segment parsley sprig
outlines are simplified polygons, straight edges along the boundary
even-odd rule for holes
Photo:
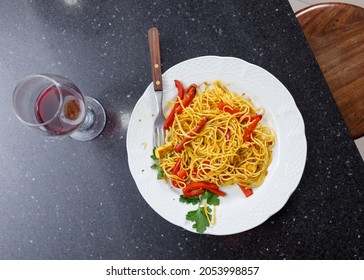
[[[183,203],[195,205],[199,204],[197,210],[189,211],[186,215],[186,219],[190,221],[194,222],[192,226],[198,233],[203,233],[210,225],[209,221],[212,217],[212,211],[211,207],[207,206],[207,216],[203,205],[205,201],[209,205],[218,206],[220,202],[219,196],[207,190],[206,189],[205,193],[199,196],[191,197],[192,198],[181,195],[179,201]]]
[[[155,150],[156,148],[153,149],[153,155],[152,153],[151,157],[154,161],[154,162],[151,166],[151,168],[157,170],[157,179],[163,179],[164,177],[164,172],[162,168],[160,167],[160,163],[158,159],[155,154]]]

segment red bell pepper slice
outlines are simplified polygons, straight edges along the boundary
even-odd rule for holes
[[[203,118],[202,118],[199,124],[189,133],[188,134],[174,149],[174,151],[178,153],[182,151],[184,147],[185,143],[186,143],[192,140],[195,135],[202,130],[209,118],[205,117]]]
[[[182,169],[178,171],[176,175],[180,178],[180,179],[185,180],[187,176],[187,170],[183,169]]]
[[[183,85],[180,81],[176,80],[174,80],[176,88],[177,88],[178,92],[176,102],[166,120],[163,127],[164,130],[168,130],[172,125],[174,121],[176,108],[179,106],[179,100],[182,100],[184,97],[184,89]]]
[[[223,102],[219,102],[218,107],[219,109],[232,115],[235,114],[239,113],[240,111],[236,109],[231,108],[229,105]]]
[[[182,83],[178,80],[174,80],[176,88],[177,88],[178,92],[177,97],[178,97],[177,100],[177,102],[179,97],[182,100],[184,97],[184,88]]]
[[[175,111],[178,115],[179,114],[183,111],[183,108],[186,108],[192,101],[196,94],[196,90],[197,86],[196,84],[191,84],[189,88],[187,90],[186,96],[183,98],[181,102],[181,103],[183,103],[178,105]]]
[[[180,179],[176,180],[171,180],[172,185],[177,188],[181,188],[182,186],[181,182],[186,180],[187,176],[187,170],[183,169],[179,170],[175,175]]]
[[[194,189],[187,192],[185,192],[183,191],[184,196],[189,197],[199,196],[200,195],[204,193],[205,191],[204,189],[200,188],[198,189]]]
[[[177,161],[172,170],[172,174],[176,175],[177,173],[180,169],[181,161],[182,163],[182,158],[178,158]]]
[[[208,189],[209,191],[213,193],[219,195],[217,196],[221,196],[223,197],[227,194],[226,193],[217,189]]]
[[[262,117],[262,115],[256,115],[252,116],[248,116],[244,117],[241,121],[244,123],[246,123],[250,121],[255,121],[257,119],[261,119]]]
[[[186,179],[187,177],[187,170],[181,169],[180,170],[182,159],[183,158],[178,158],[176,163],[172,169],[172,174],[177,176],[182,181]],[[181,186],[179,181],[177,180],[171,180],[172,185],[175,187],[180,188]]]
[[[245,195],[247,197],[251,196],[253,193],[252,189],[248,188],[245,186],[239,185],[240,188]]]
[[[259,121],[262,119],[262,115],[258,115],[257,118],[255,118],[253,122],[247,127],[244,133],[243,139],[243,143],[244,142],[250,141],[250,138],[251,134],[257,126]]]
[[[218,103],[218,107],[219,109],[232,115],[236,115],[236,116],[238,119],[242,117],[243,115],[242,113],[238,114],[240,112],[238,109],[234,109],[232,108],[227,104],[223,102]],[[246,123],[250,121],[254,121],[257,119],[259,119],[259,121],[262,117],[262,115],[256,115],[252,116],[246,116],[239,120],[243,123]]]
[[[183,195],[187,197],[191,197],[202,194],[206,191],[204,190],[208,190],[221,196],[225,196],[227,194],[219,190],[219,186],[213,183],[203,182],[191,182],[184,187],[182,191],[183,191]]]

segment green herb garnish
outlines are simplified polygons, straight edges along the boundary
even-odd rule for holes
[[[219,196],[209,191],[205,191],[205,193],[201,195],[201,199],[207,199],[207,204],[211,205],[218,206],[220,202]]]
[[[194,222],[192,226],[198,233],[202,233],[209,227],[212,216],[212,211],[210,207],[207,207],[207,216],[203,206],[201,206],[205,201],[209,205],[217,206],[220,202],[219,196],[207,190],[202,195],[198,196],[191,197],[187,197],[181,194],[179,201],[183,203],[195,205],[199,204],[197,210],[190,211],[187,213],[186,218],[188,220]]]
[[[179,201],[183,203],[190,204],[191,204],[195,205],[200,203],[200,199],[199,196],[190,197],[186,197],[182,195],[181,194]]]
[[[208,218],[207,220],[206,214],[204,208],[199,206],[197,209],[197,210],[187,212],[186,219],[195,223],[193,225],[192,227],[195,228],[198,233],[203,233],[207,228],[210,224]],[[209,207],[207,207],[209,218],[211,221],[211,208]]]
[[[153,149],[153,155],[152,153],[151,157],[154,161],[154,162],[151,166],[151,168],[157,170],[157,179],[163,179],[164,177],[164,172],[162,168],[160,167],[160,163],[158,159],[155,154],[155,150],[156,148]]]
[[[154,147],[153,150],[153,155],[152,153],[151,157],[153,160],[158,160],[158,159],[155,154],[156,147]]]

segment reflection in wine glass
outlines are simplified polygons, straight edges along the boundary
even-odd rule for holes
[[[13,93],[13,108],[16,115],[21,121],[29,127],[47,136],[56,136],[69,135],[74,139],[82,141],[87,141],[96,138],[102,131],[106,122],[106,114],[101,104],[96,100],[88,96],[84,96],[80,89],[70,80],[62,76],[45,74],[39,75],[31,75],[20,82],[16,87]]]

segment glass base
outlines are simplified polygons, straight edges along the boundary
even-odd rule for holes
[[[100,103],[95,99],[89,96],[85,96],[86,108],[87,110],[85,120],[75,132],[70,135],[70,137],[76,140],[81,141],[88,141],[93,139],[100,135],[104,128],[106,123],[106,114],[104,109]]]

